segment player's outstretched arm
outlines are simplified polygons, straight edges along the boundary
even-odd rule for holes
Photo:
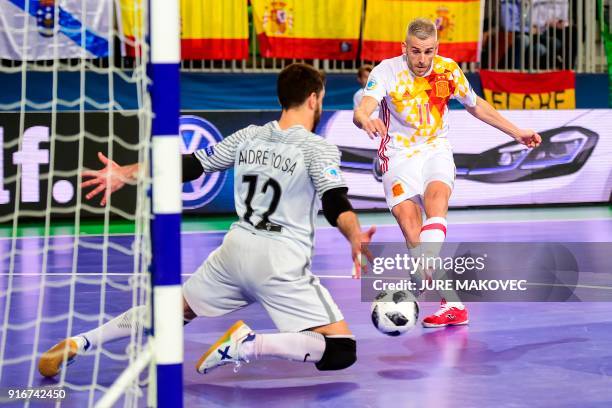
[[[476,105],[472,107],[466,105],[466,110],[475,117],[512,137],[518,142],[525,145],[530,148],[534,148],[540,145],[542,140],[540,135],[532,129],[521,129],[504,117],[484,99],[477,97]]]
[[[330,189],[324,193],[322,198],[323,212],[326,218],[331,225],[336,226],[347,239],[351,246],[351,253],[355,269],[355,278],[359,278],[361,273],[361,267],[360,256],[362,253],[362,244],[366,244],[370,242],[376,230],[375,226],[370,227],[367,231],[362,231],[358,218],[353,209],[346,195],[347,189],[346,187]],[[372,257],[366,249],[365,255],[370,259]]]
[[[359,105],[354,111],[353,121],[356,126],[366,132],[371,139],[373,139],[377,136],[386,136],[386,127],[382,121],[378,118],[373,119],[370,117],[376,109],[378,105],[378,101],[374,98],[370,96],[364,96]]]
[[[80,187],[85,188],[96,186],[95,188],[88,192],[85,198],[89,201],[99,194],[103,194],[100,204],[102,206],[106,205],[108,197],[113,193],[128,184],[133,184],[137,181],[141,168],[141,164],[137,163],[122,166],[114,161],[109,159],[102,153],[98,151],[98,158],[104,166],[101,170],[87,170],[82,172],[83,181]],[[182,156],[182,182],[194,180],[200,177],[204,171],[199,161],[194,154],[186,154]]]

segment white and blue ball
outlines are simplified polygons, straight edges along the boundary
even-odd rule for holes
[[[396,291],[392,292],[382,292],[378,294],[371,307],[371,316],[374,326],[382,333],[391,336],[398,336],[412,329],[416,324],[418,320],[419,310],[418,304],[415,300],[414,296],[409,292],[401,291]]]

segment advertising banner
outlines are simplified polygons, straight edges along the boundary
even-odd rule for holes
[[[456,171],[456,178],[450,205],[454,207],[560,203],[606,202],[610,200],[612,188],[612,110],[586,110],[506,111],[502,114],[522,127],[535,129],[542,136],[543,142],[537,149],[529,150],[516,143],[506,135],[476,119],[465,110],[450,110],[449,115],[450,130],[449,139],[453,149]],[[356,128],[352,122],[352,111],[336,111],[320,127],[319,133],[338,146],[342,154],[342,171],[349,185],[349,194],[357,208],[386,208],[381,180],[382,174],[377,164],[377,151],[380,139],[370,140],[364,132]]]
[[[544,143],[536,149],[526,150],[502,133],[470,116],[465,110],[451,110],[449,140],[453,147],[456,170],[456,179],[450,207],[609,202],[612,194],[612,111],[595,109],[563,111],[505,111],[504,115],[521,126],[533,128],[541,134]],[[139,122],[136,115],[114,115],[112,122],[106,112],[88,112],[83,115],[85,136],[81,138],[80,114],[72,112],[57,113],[53,132],[51,113],[27,113],[20,142],[19,113],[0,113],[0,145],[4,146],[0,160],[0,222],[9,222],[16,207],[22,217],[42,217],[50,204],[55,216],[73,217],[76,210],[80,159],[83,168],[98,169],[103,167],[96,156],[99,150],[121,164],[135,163],[138,159],[134,146],[138,142]],[[380,170],[376,160],[379,140],[371,140],[352,124],[352,111],[325,112],[317,132],[339,147],[342,155],[341,166],[353,205],[359,209],[386,209]],[[278,111],[234,112],[183,112],[180,122],[182,152],[187,153],[213,145],[232,133],[251,124],[262,124],[278,118]],[[233,172],[230,168],[227,172],[208,174],[183,186],[183,205],[186,213],[234,213],[233,186]],[[113,206],[128,214],[134,211],[134,188],[128,186],[113,195]],[[99,216],[99,204],[81,199],[80,210],[83,217]],[[48,184],[50,164],[54,169],[50,188]],[[19,179],[20,189],[18,195],[15,188]]]
[[[110,157],[121,165],[138,162],[137,147],[140,129],[140,123],[135,111],[123,111],[122,115],[114,114],[112,120],[107,112],[87,112],[82,116],[75,112],[58,112],[54,121],[50,113],[25,113],[23,130],[20,138],[20,113],[0,113],[0,144],[3,148],[0,157],[0,223],[10,222],[15,211],[23,218],[43,219],[46,211],[52,211],[53,217],[73,217],[76,210],[80,211],[82,217],[100,217],[99,200],[86,201],[82,192],[81,200],[77,200],[79,176],[83,169],[101,169],[102,165],[97,158],[97,152],[101,152]],[[278,117],[276,112],[243,112],[197,113],[185,112],[180,121],[180,128],[183,154],[217,143],[233,132],[254,123],[263,124]],[[229,170],[222,173],[207,174],[194,181],[183,184],[183,204],[185,212],[233,213],[233,172]],[[133,214],[135,210],[135,188],[127,185],[112,196],[112,205],[119,212],[111,214]],[[48,183],[51,166],[53,169],[50,187]]]

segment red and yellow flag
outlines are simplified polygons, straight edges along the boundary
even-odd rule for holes
[[[571,71],[561,71],[529,74],[523,73],[495,72],[481,69],[480,75],[483,91],[486,100],[497,109],[575,109],[575,74]]]
[[[182,59],[248,59],[248,13],[246,0],[181,0],[181,49]]]
[[[362,59],[377,61],[396,56],[401,54],[401,43],[405,38],[407,26],[411,20],[420,17],[428,18],[435,22],[438,29],[439,49],[439,54],[459,62],[478,61],[482,28],[481,0],[368,0],[367,3],[362,46]]]
[[[362,0],[251,0],[253,8],[253,15],[261,53],[263,57],[310,59],[327,59],[346,60],[356,58],[362,11]]]
[[[117,12],[120,21],[119,28],[121,39],[121,55],[133,57],[140,54],[142,45],[144,40],[142,0],[120,0],[118,6]]]
[[[181,59],[248,59],[248,13],[246,0],[181,0]],[[143,39],[143,25],[142,0],[120,0],[118,10],[122,40],[122,55],[134,56],[139,54]]]

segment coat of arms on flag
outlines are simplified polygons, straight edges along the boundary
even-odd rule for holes
[[[103,58],[109,56],[109,39],[112,35],[111,18],[112,0],[65,0],[61,2],[54,0],[0,0],[3,17],[0,21],[0,58],[14,60],[40,60],[62,58]]]

